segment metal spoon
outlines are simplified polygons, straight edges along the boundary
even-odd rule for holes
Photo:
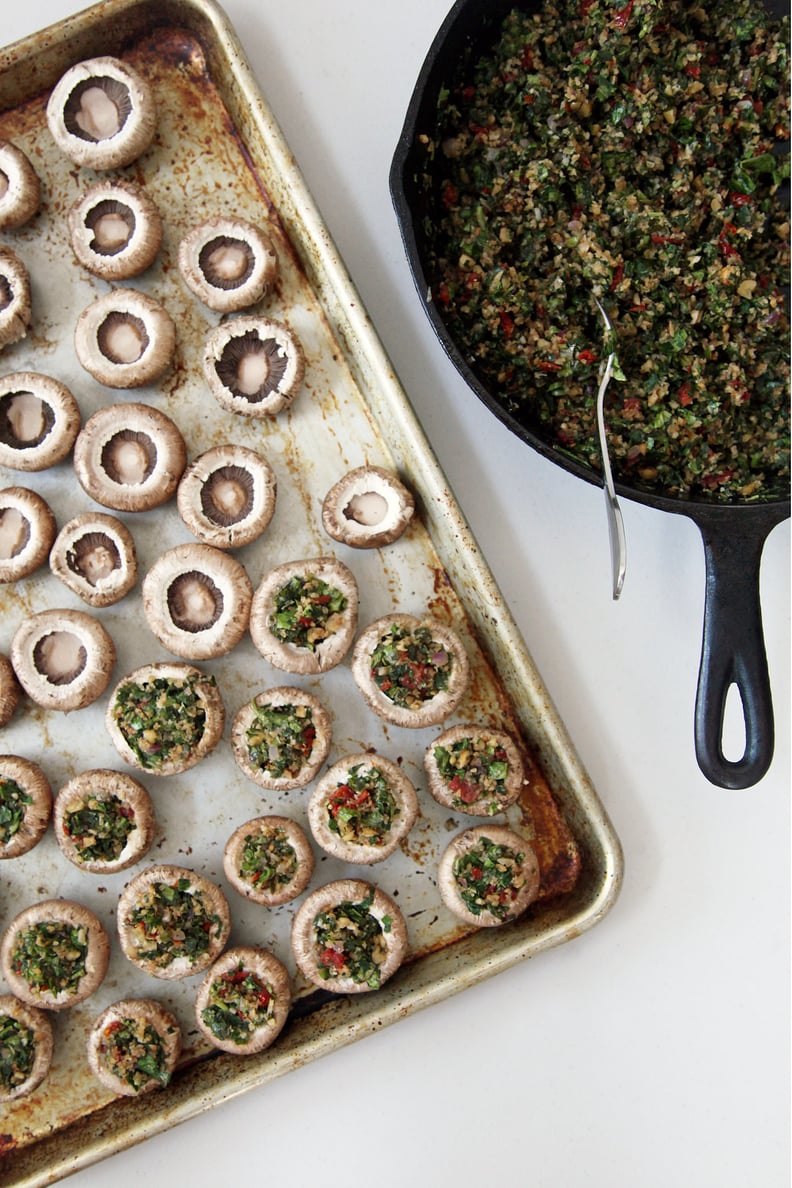
[[[615,352],[611,351],[600,374],[600,381],[596,406],[598,435],[601,455],[611,555],[613,590],[613,599],[617,601],[622,591],[626,570],[626,541],[622,513],[615,493],[608,450],[604,418],[604,399],[606,390],[612,374]],[[600,301],[595,296],[594,300],[603,319],[609,338],[613,332],[610,320]]]

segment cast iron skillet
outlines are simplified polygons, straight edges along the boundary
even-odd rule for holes
[[[618,482],[617,494],[660,510],[688,516],[697,524],[703,539],[706,564],[706,585],[702,648],[695,709],[695,745],[697,761],[704,775],[716,786],[735,789],[753,786],[768,771],[774,751],[774,720],[759,596],[759,568],[763,545],[771,529],[790,515],[789,495],[761,503],[737,502],[719,505],[695,498],[676,499]],[[513,433],[542,454],[587,482],[602,485],[602,475],[560,452],[549,438],[523,425],[501,407],[491,391],[471,372],[431,296],[429,277],[430,252],[425,228],[431,225],[432,186],[441,180],[431,175],[430,160],[419,138],[435,134],[438,96],[468,54],[480,55],[491,45],[506,13],[516,7],[537,11],[542,0],[457,0],[431,45],[417,81],[391,167],[390,188],[408,260],[427,313],[446,352],[472,390]],[[745,750],[740,760],[726,759],[721,742],[727,696],[734,685],[740,693],[745,725]],[[770,12],[782,13],[782,0],[766,0]]]

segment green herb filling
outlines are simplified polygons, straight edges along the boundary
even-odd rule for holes
[[[351,978],[355,983],[366,984],[372,989],[379,988],[381,981],[381,969],[387,954],[384,934],[391,926],[384,918],[381,924],[369,910],[374,897],[372,892],[363,900],[356,903],[345,901],[317,915],[314,921],[314,932],[318,955],[318,972],[323,979],[330,981],[340,978]]]
[[[481,734],[455,741],[450,747],[436,746],[433,753],[440,774],[453,794],[453,805],[462,809],[478,801],[486,801],[489,813],[498,813],[507,794],[506,783],[509,773],[507,754],[502,746],[490,736]]]
[[[236,968],[228,971],[213,980],[210,987],[208,1005],[203,1009],[201,1018],[218,1040],[228,1040],[241,1045],[247,1042],[255,1031],[274,1022],[275,998],[273,989],[240,962]]]
[[[185,679],[155,678],[142,684],[131,682],[123,684],[118,691],[112,712],[121,733],[143,767],[154,770],[169,762],[179,762],[189,757],[200,743],[204,733],[206,718],[203,702],[196,688],[198,677],[190,676]],[[201,683],[214,684],[214,678],[201,676]]]
[[[311,756],[316,738],[316,731],[311,708],[306,705],[274,705],[253,703],[255,715],[246,732],[249,762],[273,778],[298,778]]]
[[[344,593],[313,575],[293,577],[277,591],[274,600],[274,609],[270,619],[270,631],[281,642],[315,651],[317,647],[339,630],[343,624],[343,614],[348,601]]]
[[[376,766],[367,767],[358,763],[349,769],[347,781],[338,785],[327,801],[327,822],[331,831],[339,836],[342,841],[357,845],[380,846],[386,842],[399,810],[386,777]]]
[[[32,797],[27,793],[12,779],[0,776],[0,845],[7,845],[18,832],[21,827],[25,817],[27,807],[33,803]]]
[[[28,1079],[32,1071],[36,1055],[36,1046],[34,1030],[10,1015],[2,1014],[0,1018],[0,1085],[6,1093],[15,1090]]]
[[[418,709],[448,688],[454,658],[435,640],[427,627],[421,626],[412,631],[398,624],[393,624],[376,646],[371,656],[370,675],[382,693],[397,706],[409,709]]]
[[[238,868],[240,877],[251,884],[256,890],[272,893],[276,892],[293,881],[299,865],[297,853],[291,843],[285,830],[278,826],[260,833],[247,835],[244,840]]]
[[[67,812],[64,817],[64,829],[75,845],[78,859],[85,862],[91,861],[114,862],[120,857],[127,843],[129,836],[136,828],[133,810],[117,796],[112,795],[108,797],[88,796],[80,806]]]
[[[171,1075],[168,1065],[165,1040],[155,1027],[142,1019],[127,1017],[122,1020],[113,1020],[104,1030],[102,1036],[102,1050],[108,1069],[117,1077],[138,1092],[154,1079],[163,1088],[169,1083]]]
[[[219,916],[213,913],[205,895],[186,878],[179,878],[175,883],[153,882],[140,896],[127,920],[135,929],[135,951],[138,959],[165,968],[177,960],[187,958],[192,964],[203,956],[222,931],[222,922]]]
[[[470,850],[456,858],[453,864],[453,874],[466,908],[477,917],[485,910],[501,920],[509,919],[513,904],[525,882],[521,867],[525,857],[524,852],[517,852],[507,846],[495,843],[486,837],[480,839]]]
[[[77,991],[81,980],[85,976],[88,950],[88,936],[85,928],[60,921],[41,921],[23,930],[17,935],[12,955],[12,969],[27,983],[31,990],[56,996],[63,992],[71,994]]]

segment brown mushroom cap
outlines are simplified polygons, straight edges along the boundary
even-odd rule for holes
[[[103,981],[109,964],[110,942],[104,928],[95,914],[83,905],[69,900],[53,899],[35,904],[23,910],[11,921],[0,942],[0,967],[12,993],[27,1004],[48,1010],[60,1010],[73,1006],[89,997]],[[25,937],[39,926],[76,932],[85,948],[85,952],[75,966],[76,981],[73,990],[67,987],[55,989],[54,984],[32,979],[18,969],[17,949],[24,944]]]
[[[163,1005],[154,999],[124,999],[116,1002],[107,1007],[92,1025],[87,1042],[87,1055],[90,1068],[105,1087],[122,1096],[137,1096],[163,1087],[176,1065],[182,1046],[181,1030],[175,1016]],[[120,1071],[124,1054],[117,1051],[115,1038],[121,1028],[132,1028],[143,1045],[147,1043],[146,1032],[152,1028],[162,1042],[163,1078],[151,1077],[143,1079],[147,1074],[137,1066],[128,1070],[131,1075],[143,1073],[132,1081]]]
[[[156,827],[154,807],[148,791],[130,775],[109,769],[95,769],[78,773],[60,789],[54,801],[53,824],[56,839],[64,856],[78,868],[91,873],[106,874],[126,869],[141,859],[152,845]],[[92,811],[109,802],[116,804],[130,827],[116,858],[103,858],[90,855],[90,848],[96,840],[95,834],[77,834],[74,815],[82,810]]]
[[[110,695],[105,720],[110,738],[124,761],[151,774],[167,776],[185,771],[194,766],[213,750],[222,736],[225,714],[222,698],[214,679],[193,666],[182,662],[146,664],[124,676]],[[172,704],[181,742],[169,748],[170,737],[163,725],[163,715],[156,703],[161,699]],[[147,702],[149,706],[137,706],[135,717],[140,718],[144,714],[150,719],[144,728],[134,727],[125,720],[125,705],[130,696]],[[192,746],[183,742],[192,709],[195,738]]]
[[[220,405],[230,412],[253,417],[274,417],[293,401],[302,385],[305,369],[305,361],[301,343],[287,326],[274,320],[247,316],[219,324],[208,336],[204,350],[203,367],[210,389]]]
[[[187,461],[186,444],[176,424],[162,412],[141,402],[106,406],[92,415],[79,433],[74,446],[74,467],[78,480],[87,494],[105,507],[123,511],[141,511],[160,506],[174,495]]]
[[[13,831],[0,825],[0,859],[11,859],[29,851],[40,841],[46,831],[52,809],[52,794],[49,782],[40,767],[35,763],[23,757],[12,755],[0,755],[0,804],[4,803],[6,789],[11,796],[15,789],[7,787],[9,782],[30,801],[21,805],[23,813],[19,828]]]
[[[103,625],[84,611],[60,608],[52,608],[30,616],[19,625],[12,639],[10,657],[19,683],[31,699],[44,708],[66,712],[85,707],[100,697],[108,686],[115,660],[115,645]]]
[[[165,648],[184,659],[201,660],[225,655],[239,643],[247,629],[253,591],[252,582],[241,563],[224,551],[201,543],[180,544],[165,552],[148,571],[142,583],[143,608],[149,628]]]
[[[306,834],[297,822],[281,816],[271,815],[250,820],[239,826],[229,838],[224,849],[223,868],[230,885],[245,898],[262,905],[272,907],[291,901],[302,893],[310,881],[314,868],[314,855]],[[281,854],[274,875],[270,875],[271,860],[268,856],[263,859],[267,864],[267,877],[263,878],[261,869],[253,861],[253,855],[262,849],[266,855],[268,846],[276,846]],[[246,851],[250,860],[250,868],[244,867]]]
[[[488,824],[468,828],[456,836],[442,854],[438,867],[438,888],[446,907],[460,919],[477,927],[496,927],[508,922],[523,913],[538,894],[540,883],[540,873],[537,857],[530,843],[505,825]],[[520,885],[514,898],[501,916],[482,906],[480,912],[475,912],[467,906],[462,896],[460,885],[454,870],[455,863],[476,847],[484,838],[496,845],[504,847],[515,855],[524,855],[518,866]]]
[[[451,727],[436,738],[425,751],[424,764],[430,793],[438,803],[448,808],[475,816],[487,817],[503,811],[517,800],[525,784],[524,767],[519,749],[507,732],[473,724],[464,724]],[[502,791],[498,791],[492,780],[481,782],[474,776],[479,768],[477,757],[495,749],[507,767],[506,775],[501,778]],[[456,754],[457,759],[446,776],[441,771],[436,752],[438,748]],[[451,779],[468,769],[474,774],[466,786],[451,788]]]
[[[34,491],[23,487],[9,487],[0,491],[0,583],[10,583],[29,575],[46,561],[56,535],[57,526],[54,514],[45,500]]]
[[[364,549],[379,548],[394,542],[403,534],[412,518],[415,506],[413,495],[395,475],[377,466],[362,466],[347,472],[326,494],[322,507],[322,522],[324,529],[332,538],[353,548]]]
[[[150,145],[156,130],[156,112],[153,94],[147,82],[130,66],[114,57],[102,56],[77,63],[65,72],[54,87],[47,104],[46,115],[48,126],[57,145],[75,164],[100,170],[123,167],[138,158]]]
[[[250,614],[250,635],[257,650],[276,668],[294,673],[317,674],[328,670],[341,662],[352,644],[357,624],[359,597],[357,583],[350,569],[333,556],[285,562],[265,576],[254,594]],[[293,579],[316,579],[339,591],[346,600],[346,607],[327,620],[327,637],[318,639],[313,647],[294,643],[278,638],[273,628],[278,596]]]
[[[146,191],[133,182],[114,179],[100,181],[91,186],[72,206],[67,219],[72,248],[78,262],[93,274],[108,280],[121,280],[140,275],[153,263],[160,249],[163,231],[162,219],[156,204]]]
[[[203,543],[219,548],[234,549],[250,543],[263,533],[274,514],[277,490],[276,477],[267,460],[254,450],[237,445],[225,444],[206,451],[197,457],[185,470],[177,489],[177,505],[180,516],[191,532]]]
[[[236,946],[225,951],[209,969],[198,991],[195,1003],[195,1016],[199,1030],[216,1048],[240,1055],[248,1055],[264,1050],[274,1042],[287,1022],[292,997],[289,975],[284,965],[270,952],[262,948],[250,946]],[[212,1007],[228,1002],[226,985],[237,985],[243,976],[252,977],[264,996],[269,996],[266,1002],[256,1001],[257,1017],[252,1019],[245,1003],[239,1005],[239,1016],[247,1022],[249,1029],[249,1039],[240,1043],[226,1035],[220,1034],[212,1028]],[[220,992],[215,994],[215,986],[220,986]]]
[[[20,690],[10,660],[4,654],[0,653],[0,727],[5,726],[11,719],[16,711],[19,702]]]
[[[227,943],[230,930],[230,909],[221,888],[197,872],[180,866],[163,864],[150,867],[133,877],[120,894],[117,913],[119,941],[127,959],[147,973],[164,980],[177,980],[205,970],[219,955]],[[155,898],[159,885],[172,889],[185,882],[184,892],[194,897],[194,915],[202,912],[205,917],[205,949],[201,951],[180,952],[180,939],[171,935],[170,925],[174,924],[173,933],[181,931],[173,917],[169,906],[160,906]],[[134,919],[137,909],[151,910],[158,918],[157,952],[152,952],[152,939]]]
[[[269,236],[260,228],[242,219],[220,216],[210,219],[193,228],[179,244],[178,263],[182,277],[192,293],[212,310],[222,313],[236,312],[254,305],[266,294],[278,275],[278,258]]]
[[[20,257],[8,247],[0,246],[0,351],[3,347],[18,341],[26,335],[32,318],[30,283],[28,271]]]
[[[98,382],[115,389],[133,389],[149,384],[160,378],[172,364],[176,342],[176,329],[172,318],[162,304],[144,292],[129,288],[116,288],[96,299],[79,314],[74,333],[74,345],[79,362]]]
[[[60,462],[69,454],[80,427],[80,411],[77,402],[69,389],[54,378],[38,373],[25,371],[13,373],[0,379],[0,464],[21,471],[40,471]]]
[[[293,953],[300,971],[307,980],[320,987],[340,993],[365,992],[375,988],[366,981],[357,981],[349,974],[345,974],[340,970],[334,973],[321,963],[321,953],[314,924],[318,916],[348,903],[358,906],[367,905],[367,909],[381,927],[382,960],[378,964],[380,986],[393,975],[406,956],[408,949],[408,937],[406,923],[399,907],[392,898],[369,882],[355,879],[342,879],[322,886],[305,898],[294,916],[291,936]]]
[[[239,709],[232,724],[231,742],[234,758],[246,776],[261,787],[279,791],[305,786],[315,777],[327,758],[332,738],[332,728],[330,716],[318,699],[309,692],[295,687],[279,686],[262,692]],[[268,749],[274,745],[276,753],[266,758],[255,755],[252,750],[262,744],[251,742],[251,733],[255,741],[260,716],[272,712],[290,715],[293,710],[314,733],[308,751],[291,757],[292,761],[282,774],[277,773],[283,757],[277,742],[269,743]]]
[[[39,209],[41,194],[40,180],[32,164],[24,151],[12,142],[0,140],[0,230],[18,228],[29,222]]]
[[[137,581],[138,569],[134,540],[128,528],[116,517],[99,512],[80,514],[69,521],[61,528],[52,547],[49,560],[52,573],[85,602],[94,607],[104,607],[116,603],[132,589]]]
[[[382,861],[394,852],[412,828],[418,812],[418,801],[415,788],[397,764],[380,755],[368,753],[347,756],[333,764],[317,783],[311,795],[308,806],[308,821],[315,841],[326,852],[347,862],[369,865]],[[364,780],[371,774],[383,776],[395,803],[394,815],[389,829],[380,842],[375,844],[361,840],[345,838],[343,829],[332,829],[331,822],[337,818],[331,811],[333,797],[356,776]]]
[[[15,1083],[9,1084],[0,1076],[0,1102],[9,1102],[31,1093],[45,1078],[50,1068],[53,1051],[53,1033],[50,1021],[44,1012],[21,1001],[12,994],[0,995],[0,1031],[4,1031],[9,1020],[28,1033],[26,1049],[33,1052],[32,1064],[26,1076]]]
[[[469,664],[462,641],[453,630],[429,617],[420,618],[406,614],[391,614],[378,619],[363,631],[356,642],[352,659],[352,674],[369,707],[384,720],[403,727],[418,728],[441,722],[454,711],[466,692],[469,679]],[[372,657],[379,644],[391,638],[411,635],[419,630],[428,634],[438,657],[444,657],[442,665],[450,665],[446,687],[422,700],[416,696],[414,704],[400,704],[380,688],[372,672]]]

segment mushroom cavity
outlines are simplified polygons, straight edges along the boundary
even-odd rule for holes
[[[341,662],[351,645],[357,625],[358,587],[353,574],[343,563],[330,556],[285,563],[271,571],[263,580],[253,596],[250,615],[250,634],[256,648],[274,666],[285,671],[316,674],[328,670]]]
[[[158,1001],[151,999],[124,999],[111,1004],[95,1021],[89,1033],[87,1047],[89,1065],[100,1082],[114,1093],[129,1097],[138,1096],[168,1085],[182,1048],[181,1030],[175,1016]]]
[[[425,752],[424,761],[429,790],[434,799],[443,806],[475,816],[491,816],[503,811],[517,800],[525,784],[524,767],[519,750],[510,735],[503,731],[470,724],[451,727],[437,737]]]
[[[131,389],[149,384],[160,378],[171,365],[175,351],[176,331],[172,318],[160,303],[143,292],[128,288],[118,288],[110,291],[97,299],[80,314],[76,325],[74,339],[77,356],[82,366],[99,382],[114,389]]]
[[[292,402],[302,385],[305,369],[304,355],[300,343],[288,327],[274,320],[251,317],[242,317],[219,325],[209,334],[204,351],[204,369],[210,389],[221,406],[229,411],[253,417],[274,417]]]
[[[195,459],[184,472],[177,491],[177,506],[184,523],[201,542],[219,548],[237,548],[252,542],[266,529],[274,513],[277,489],[275,474],[263,456],[245,447],[229,444],[210,449]]]
[[[0,464],[22,471],[40,471],[60,462],[69,454],[80,427],[80,411],[76,399],[67,387],[53,378],[36,372],[16,372],[0,379]]]
[[[246,776],[261,787],[273,790],[286,790],[306,785],[315,777],[327,758],[332,738],[332,728],[329,714],[315,696],[298,688],[282,686],[261,692],[237,712],[232,726],[231,741],[234,758]]]
[[[33,490],[21,487],[10,487],[0,490],[0,583],[10,583],[30,574],[46,561],[55,538],[57,527],[55,517],[47,502]]]
[[[41,192],[39,177],[24,151],[11,142],[0,140],[0,230],[15,229],[29,222],[39,209]]]
[[[253,591],[252,584],[243,566],[226,552],[201,543],[190,543],[177,546],[163,554],[150,569],[142,584],[143,608],[149,627],[162,644],[176,655],[189,659],[207,659],[224,655],[239,643],[247,629]]]
[[[50,818],[52,807],[52,794],[48,780],[39,766],[26,758],[12,755],[0,755],[0,859],[14,858],[32,849],[44,835]]]
[[[438,887],[445,905],[460,919],[478,927],[492,927],[504,924],[522,914],[539,893],[540,873],[536,855],[529,842],[506,826],[491,824],[469,828],[457,835],[443,853],[438,868]]]
[[[110,696],[105,719],[108,732],[122,759],[133,766],[153,774],[166,776],[187,770],[199,762],[215,748],[222,734],[225,720],[224,704],[214,678],[187,663],[174,662],[145,665],[128,674],[119,682]]]
[[[92,273],[109,280],[121,280],[140,275],[153,263],[160,249],[163,231],[162,219],[155,203],[140,186],[126,181],[108,180],[93,184],[69,211],[68,224],[72,248],[78,262]]]
[[[322,523],[325,530],[333,539],[355,548],[378,548],[391,543],[400,537],[410,522],[414,513],[414,499],[411,492],[392,474],[377,466],[363,466],[348,472],[326,494],[322,508]]]
[[[77,477],[87,494],[103,505],[115,510],[140,511],[159,506],[173,496],[186,464],[187,457],[184,439],[174,422],[162,412],[142,403],[111,405],[97,411],[84,425],[74,444],[74,466]]]
[[[29,274],[25,265],[15,252],[4,246],[0,246],[0,349],[21,339],[26,335],[31,322],[32,312]]]
[[[243,220],[227,217],[215,217],[193,228],[180,243],[178,258],[179,268],[184,281],[195,296],[210,308],[221,313],[236,312],[254,305],[270,288],[278,275],[278,258],[269,236],[259,228]]]
[[[115,646],[103,625],[83,611],[53,608],[30,616],[18,627],[12,639],[10,657],[19,683],[32,700],[46,709],[69,711],[87,706],[100,697],[107,687],[115,661]]]
[[[283,964],[269,951],[253,946],[236,946],[225,951],[214,963],[207,973],[196,997],[195,1016],[199,1030],[216,1048],[242,1056],[261,1051],[270,1046],[281,1032],[287,1020],[292,996],[288,972]]]
[[[469,678],[469,664],[462,642],[452,629],[430,618],[420,618],[404,614],[392,614],[377,620],[362,632],[355,645],[352,661],[352,674],[368,705],[378,716],[396,725],[417,728],[441,722],[453,712],[466,692]]]
[[[53,1032],[49,1019],[41,1010],[22,1002],[12,995],[1,995],[0,1000],[0,1050],[4,1056],[0,1064],[0,1102],[9,1102],[31,1093],[45,1078],[49,1070],[53,1052]]]
[[[127,527],[115,517],[99,512],[81,514],[65,524],[56,537],[49,558],[51,570],[65,585],[91,606],[102,607],[117,603],[136,583],[138,570],[134,541]]]
[[[107,768],[81,772],[60,789],[54,803],[53,823],[56,839],[64,856],[81,870],[99,874],[111,873],[125,869],[137,862],[149,849],[154,839],[155,819],[153,803],[146,789],[131,776]]]
[[[418,810],[417,794],[412,783],[395,763],[377,754],[364,753],[345,757],[333,765],[317,783],[308,804],[308,820],[314,838],[324,851],[347,862],[371,865],[387,858],[407,835],[415,822]]]
[[[238,827],[227,841],[224,851],[223,866],[226,877],[233,888],[247,899],[264,906],[276,906],[291,901],[303,892],[309,883],[314,867],[314,855],[303,829],[293,820],[279,816],[267,816],[251,820]]]
[[[123,167],[138,158],[150,145],[156,129],[156,112],[153,96],[148,84],[133,68],[116,58],[105,56],[79,62],[64,73],[50,95],[46,113],[50,131],[59,148],[79,166],[88,166],[98,170]]]
[[[64,899],[42,901],[25,909],[9,924],[0,943],[0,965],[11,992],[27,1004],[49,1010],[62,1010],[85,1000],[100,986],[106,974],[110,955],[110,941],[97,916],[82,904]]]

